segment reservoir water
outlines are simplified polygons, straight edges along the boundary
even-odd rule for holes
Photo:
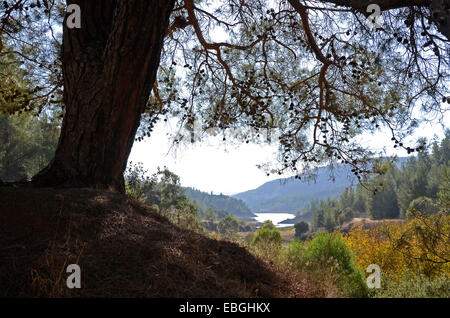
[[[295,214],[287,213],[255,213],[256,217],[255,218],[256,221],[261,222],[265,222],[263,221],[270,220],[277,228],[293,226],[295,224],[279,224],[279,222],[281,222],[287,219],[291,219],[295,217]]]

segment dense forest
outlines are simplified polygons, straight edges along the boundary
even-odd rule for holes
[[[201,211],[204,211],[209,208],[213,209],[220,215],[232,214],[236,217],[244,219],[251,219],[254,215],[247,205],[241,200],[228,196],[221,194],[217,195],[213,194],[209,194],[189,187],[184,187],[184,194],[188,197],[198,206]]]
[[[54,154],[60,133],[60,111],[51,106],[42,112],[38,109],[34,112],[26,111],[34,108],[38,108],[41,101],[37,99],[30,99],[30,84],[26,77],[27,71],[18,67],[17,55],[11,54],[0,54],[0,171],[0,180],[7,182],[29,179],[48,165]],[[18,111],[19,105],[26,105],[25,109]],[[55,95],[51,93],[48,98]]]
[[[306,209],[302,209],[301,214],[311,214],[313,228],[325,228],[329,230],[350,220],[355,217],[369,217],[373,219],[382,219],[405,218],[407,209],[415,208],[430,213],[438,210],[437,206],[448,193],[450,166],[450,130],[447,130],[443,140],[433,142],[428,151],[422,152],[416,157],[410,157],[400,165],[390,165],[382,176],[375,177],[366,184],[359,184],[355,187],[346,188],[338,198],[323,200],[312,200]]]
[[[53,156],[59,136],[59,130],[57,126],[45,116],[39,119],[35,117],[27,115],[15,116],[0,114],[0,180],[7,182],[16,181],[30,178],[46,166]]]

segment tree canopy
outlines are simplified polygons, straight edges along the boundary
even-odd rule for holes
[[[62,137],[50,169],[50,183],[70,179],[72,185],[106,186],[112,183],[120,187],[120,179],[138,126],[137,140],[150,135],[157,121],[172,115],[180,118],[184,132],[174,137],[174,143],[195,141],[202,132],[217,133],[244,141],[269,141],[275,129],[280,146],[279,164],[263,167],[270,173],[295,172],[322,164],[342,162],[352,165],[355,176],[362,181],[368,172],[383,172],[369,145],[358,142],[358,135],[383,129],[390,133],[392,146],[403,148],[408,153],[424,150],[424,141],[406,143],[404,139],[424,120],[442,121],[450,103],[448,87],[449,53],[448,13],[450,1],[409,0],[405,1],[301,0],[198,1],[188,0],[166,1],[123,0],[107,1],[66,1],[81,7],[81,29],[71,29],[63,24],[65,5],[64,1],[12,0],[0,3],[0,56],[11,56],[8,63],[18,64],[27,82],[26,93],[11,94],[13,107],[0,107],[3,112],[20,111],[41,112],[43,108],[57,104],[64,112]],[[378,29],[368,22],[368,2],[380,6],[381,16],[377,19]],[[76,143],[79,154],[68,155],[73,149],[68,143]],[[92,158],[104,161],[104,166],[93,165]],[[90,143],[93,139],[98,146],[103,140],[105,147],[97,148]],[[86,122],[90,122],[93,129],[85,129]],[[128,121],[117,120],[131,115]],[[161,28],[167,30],[161,38]],[[64,39],[59,31],[62,24]],[[8,79],[15,74],[5,74]]]
[[[150,99],[152,103],[171,109],[183,119],[188,129],[198,119],[203,130],[222,129],[239,130],[241,140],[258,139],[266,130],[275,128],[279,130],[280,151],[279,164],[267,171],[278,173],[324,163],[346,162],[354,166],[354,174],[358,177],[369,170],[368,159],[373,157],[368,145],[358,144],[356,136],[364,132],[385,128],[392,134],[392,144],[396,147],[403,147],[408,154],[423,149],[423,144],[407,145],[401,141],[417,127],[422,116],[435,119],[448,109],[448,90],[444,87],[448,73],[448,40],[439,31],[431,16],[433,11],[422,1],[401,2],[381,1],[383,23],[380,29],[368,28],[362,2],[346,1],[294,1],[248,1],[244,4],[233,1],[217,2],[217,6],[207,6],[201,2],[185,1],[176,3],[176,18],[186,21],[182,29],[174,29],[167,38],[160,75],[154,93],[161,98]],[[177,86],[173,80],[178,74],[182,85]],[[179,75],[181,65],[187,74]],[[223,32],[223,40],[214,33]],[[184,91],[179,86],[190,87]]]

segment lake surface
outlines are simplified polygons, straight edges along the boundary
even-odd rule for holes
[[[256,215],[255,220],[259,222],[263,222],[267,220],[270,220],[275,226],[280,228],[283,227],[287,227],[295,225],[293,224],[277,224],[287,219],[291,219],[295,217],[295,214],[287,213],[253,213]]]

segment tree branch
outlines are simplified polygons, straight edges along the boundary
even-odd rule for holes
[[[324,0],[320,2],[332,3],[341,6],[350,7],[361,12],[366,13],[366,8],[371,4],[375,4],[379,5],[382,11],[386,10],[390,10],[413,6],[428,7],[431,5],[431,0]],[[450,5],[450,0],[445,0],[446,5]]]

